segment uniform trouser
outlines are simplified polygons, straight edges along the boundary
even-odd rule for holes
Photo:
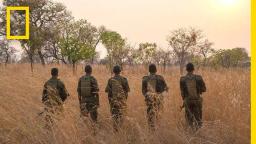
[[[94,103],[82,103],[80,104],[81,116],[88,116],[89,113],[90,115],[90,117],[93,122],[97,122],[98,113],[97,110],[97,105]]]
[[[148,124],[151,129],[155,129],[155,124],[156,122],[159,118],[159,113],[163,108],[163,98],[161,94],[153,94],[155,95],[150,94],[152,95],[147,95],[147,98],[145,99],[147,107],[147,112]]]
[[[188,125],[193,128],[197,128],[196,129],[201,127],[202,125],[202,99],[198,99],[200,100],[186,100],[185,103],[185,117]]]
[[[115,131],[119,131],[117,130],[122,127],[124,121],[124,117],[126,113],[126,109],[127,107],[125,101],[126,100],[109,100],[110,104],[111,113],[113,121],[113,127]]]

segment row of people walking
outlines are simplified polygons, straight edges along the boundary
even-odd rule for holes
[[[194,66],[191,62],[186,65],[187,75],[180,77],[180,87],[181,97],[183,101],[183,106],[181,106],[185,108],[185,118],[187,123],[191,128],[196,129],[200,128],[202,125],[202,93],[206,91],[206,87],[204,82],[201,76],[194,74]],[[158,118],[159,120],[159,114],[163,108],[163,92],[168,92],[168,87],[165,80],[163,76],[157,74],[157,69],[155,64],[150,64],[148,69],[150,73],[142,78],[142,93],[145,98],[147,109],[147,116],[149,128],[154,131]],[[120,66],[114,66],[113,70],[114,76],[109,79],[106,87],[105,91],[108,95],[108,99],[111,113],[113,121],[113,127],[115,131],[118,131],[122,126],[124,122],[124,118],[126,114],[128,93],[130,92],[130,90],[127,78],[126,78],[120,74],[122,70]],[[96,79],[92,74],[92,67],[89,65],[85,65],[85,74],[79,79],[77,89],[79,104],[82,117],[89,117],[95,123],[97,123],[98,112],[97,110],[99,107],[99,90],[98,83]],[[66,89],[64,84],[58,77],[58,68],[52,68],[51,73],[52,76],[44,85],[42,100],[45,106],[45,110],[51,114],[55,114],[63,111],[63,103],[69,95]]]

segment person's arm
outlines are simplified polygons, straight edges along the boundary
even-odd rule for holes
[[[80,104],[81,102],[81,79],[79,79],[77,88],[78,98]]]
[[[143,77],[142,80],[142,94],[145,96],[147,92],[147,84],[146,77]]]
[[[45,82],[43,89],[42,98],[42,103],[44,103],[47,99],[47,86]]]
[[[126,93],[130,92],[130,90],[127,78],[125,78],[124,81],[124,88]]]
[[[128,96],[128,92],[130,92],[130,90],[127,78],[123,78],[121,82],[122,82],[122,86],[124,90],[126,98],[127,100]]]
[[[180,90],[183,101],[185,98],[185,91],[184,78],[181,77],[180,80]]]
[[[206,92],[206,86],[204,81],[202,77],[201,76],[198,76],[197,80],[198,78],[199,89],[199,93],[202,94],[204,92]]]
[[[105,89],[105,92],[108,93],[108,98],[111,99],[112,97],[112,92],[111,81],[111,77],[108,81],[107,85]]]
[[[111,91],[110,80],[109,78],[107,85],[105,89],[105,92],[108,93]]]
[[[92,78],[92,82],[91,80],[92,88],[92,92],[94,93],[98,93],[99,91],[99,89],[97,81],[93,76]]]
[[[99,93],[98,95],[99,89],[98,84],[96,79],[93,77],[92,78],[92,82],[91,80],[92,88],[92,92],[96,99],[96,103],[98,107],[99,105]]]
[[[161,76],[162,85],[164,89],[164,90],[168,92],[168,88],[169,89],[164,78]]]
[[[63,82],[59,80],[59,83],[58,81],[60,88],[60,95],[63,102],[66,100],[69,95],[69,94]]]

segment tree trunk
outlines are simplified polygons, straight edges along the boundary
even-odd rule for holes
[[[45,65],[45,61],[42,53],[41,50],[38,50],[38,54],[40,58],[41,63],[44,67]]]
[[[89,63],[94,64],[94,56],[93,58],[92,56],[91,61],[91,62]]]
[[[63,59],[60,60],[65,64],[67,64],[67,62]]]
[[[6,51],[6,56],[5,65],[6,67],[9,60],[9,55]]]
[[[184,71],[184,69],[185,63],[183,57],[180,61],[180,75],[183,75]]]
[[[164,69],[164,73],[166,73],[166,61],[164,61],[163,65]]]
[[[29,57],[30,59],[30,63],[31,71],[33,74],[33,57],[30,53]]]
[[[73,74],[75,74],[75,62],[72,62],[72,64]]]
[[[64,64],[68,64],[67,63],[65,60],[65,59],[63,55],[61,55],[61,59],[60,59]]]

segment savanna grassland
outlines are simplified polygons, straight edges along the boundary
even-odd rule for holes
[[[185,130],[184,110],[180,112],[180,107],[182,103],[179,90],[179,69],[174,67],[169,67],[165,73],[160,69],[159,70],[166,80],[169,87],[169,92],[164,94],[165,98],[164,111],[161,117],[157,130],[153,133],[148,131],[144,98],[141,93],[141,78],[148,73],[146,67],[125,67],[122,74],[128,78],[131,91],[128,98],[128,111],[125,124],[122,130],[118,133],[113,132],[111,119],[107,96],[104,92],[107,80],[111,75],[105,66],[94,66],[93,74],[97,79],[99,84],[100,90],[99,126],[97,130],[97,134],[93,135],[89,120],[85,122],[81,120],[76,90],[78,78],[83,74],[83,65],[78,65],[76,74],[73,74],[72,68],[64,65],[48,65],[44,67],[40,65],[36,65],[32,74],[29,65],[23,64],[14,64],[6,66],[0,66],[0,143],[6,144],[21,143],[46,144],[46,143],[61,144],[123,144],[127,143],[132,144],[230,144],[250,144],[250,70],[237,68],[233,69],[213,69],[207,68],[196,70],[196,73],[201,74],[205,81],[207,88],[207,92],[203,94],[203,118],[204,122],[203,126],[199,131],[192,133]],[[50,78],[50,69],[55,66],[59,68],[60,77],[65,84],[70,94],[70,96],[64,104],[64,114],[55,119],[55,124],[49,129],[45,128],[44,119],[37,114],[43,111],[43,105],[41,102],[41,96],[44,82]]]

